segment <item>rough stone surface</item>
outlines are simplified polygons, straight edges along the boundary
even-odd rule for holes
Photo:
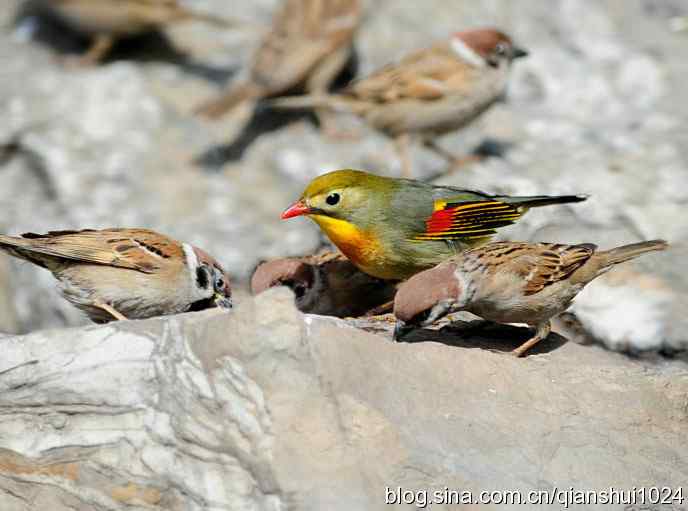
[[[0,508],[10,511],[125,510],[385,510],[385,487],[424,490],[454,488],[477,491],[499,489],[543,490],[573,486],[580,489],[685,484],[688,464],[685,447],[688,435],[688,376],[684,362],[633,358],[552,338],[525,360],[479,348],[479,336],[434,332],[434,342],[400,344],[349,326],[342,320],[298,313],[291,293],[281,287],[244,301],[234,312],[207,312],[154,320],[40,332],[21,337],[0,337]],[[624,509],[592,505],[585,509]],[[438,504],[433,510],[457,508]]]
[[[225,147],[245,123],[246,111],[212,124],[192,118],[192,108],[238,76],[261,35],[255,25],[268,25],[276,0],[232,2],[232,14],[251,22],[245,29],[221,31],[196,23],[174,26],[160,36],[123,45],[103,66],[82,70],[67,69],[58,61],[56,48],[37,41],[47,27],[31,16],[13,24],[19,0],[0,4],[0,144],[5,144],[0,155],[0,231],[10,233],[74,227],[146,226],[202,246],[219,257],[237,279],[245,281],[258,260],[312,253],[321,242],[317,229],[306,220],[279,221],[279,212],[296,197],[310,178],[326,170],[353,166],[395,176],[401,170],[390,140],[343,116],[340,122],[361,134],[358,140],[332,140],[322,136],[310,122],[262,112],[232,147]],[[443,182],[501,193],[590,193],[586,204],[531,212],[519,224],[503,231],[503,237],[518,240],[594,242],[603,247],[662,236],[674,244],[672,251],[635,262],[628,271],[639,278],[625,281],[611,274],[581,294],[573,309],[587,331],[613,349],[682,349],[688,345],[686,310],[688,299],[688,222],[683,221],[688,194],[688,104],[685,100],[687,33],[670,29],[688,11],[684,0],[558,0],[554,2],[369,0],[367,17],[358,37],[359,72],[366,73],[412,49],[466,26],[489,24],[501,26],[532,54],[516,64],[507,102],[496,106],[472,127],[439,140],[444,147],[461,153],[488,139],[507,146],[506,153],[443,178]],[[85,320],[56,294],[52,278],[44,271],[12,261],[4,278],[0,267],[1,296],[8,296],[13,306],[0,305],[0,331],[27,332],[40,328],[84,324]],[[417,146],[412,152],[418,178],[442,171],[443,161]],[[188,0],[190,5],[220,13],[227,9],[224,0]],[[83,47],[83,42],[59,32],[61,48]]]

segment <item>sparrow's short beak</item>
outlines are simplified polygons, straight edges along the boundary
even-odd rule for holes
[[[513,46],[512,49],[511,59],[516,59],[528,56],[529,52],[526,50],[517,46]]]
[[[413,326],[409,326],[404,322],[400,320],[397,320],[395,326],[393,334],[393,340],[396,342],[401,342],[404,337],[412,330],[413,330]]]
[[[231,309],[233,305],[232,302],[231,298],[227,297],[222,294],[218,293],[217,292],[214,296],[214,301],[216,306],[221,308],[230,309]]]
[[[310,208],[307,206],[303,200],[299,200],[290,206],[282,213],[281,218],[286,219],[307,214],[310,212]]]

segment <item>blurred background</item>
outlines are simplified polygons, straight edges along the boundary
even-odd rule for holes
[[[216,122],[193,116],[193,109],[242,77],[280,2],[275,0],[189,0],[183,4],[202,12],[231,16],[245,22],[231,29],[195,22],[171,25],[160,31],[119,42],[102,63],[88,67],[69,66],[66,56],[86,51],[89,40],[41,12],[41,3],[4,0],[0,10],[0,232],[12,234],[71,228],[147,227],[203,247],[219,259],[242,287],[259,260],[312,253],[323,243],[319,231],[307,220],[280,221],[279,214],[315,175],[347,166],[398,177],[402,168],[391,140],[351,116],[339,115],[336,122],[351,136],[335,138],[322,135],[311,114],[276,112],[259,103],[255,111],[240,108]],[[605,248],[642,239],[665,238],[673,244],[672,250],[618,268],[584,290],[572,310],[587,336],[619,350],[659,349],[669,353],[688,348],[688,250],[688,95],[688,4],[683,0],[570,0],[515,2],[507,0],[368,0],[355,42],[356,57],[338,79],[338,86],[461,29],[485,25],[498,26],[531,53],[514,64],[507,97],[466,129],[441,138],[442,146],[459,154],[481,147],[499,148],[493,156],[441,178],[442,183],[507,195],[589,193],[586,204],[531,211],[521,222],[500,232],[505,239],[563,242],[594,242]],[[87,320],[60,298],[50,273],[0,254],[0,332],[19,333],[45,328],[87,324]],[[418,145],[411,152],[416,179],[442,172],[446,162]]]

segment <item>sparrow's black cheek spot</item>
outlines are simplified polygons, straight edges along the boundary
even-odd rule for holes
[[[196,312],[205,310],[210,309],[215,307],[214,301],[209,298],[194,302],[188,307],[188,312]]]
[[[307,293],[308,287],[306,283],[300,281],[288,279],[281,282],[284,286],[288,287],[294,292],[296,299],[301,298]]]
[[[202,266],[196,269],[196,279],[198,287],[203,289],[207,289],[210,283],[210,281],[207,269]]]

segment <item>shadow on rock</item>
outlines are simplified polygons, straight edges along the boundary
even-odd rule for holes
[[[503,352],[510,352],[532,337],[534,331],[526,327],[520,327],[499,324],[481,320],[474,321],[458,321],[443,327],[439,330],[425,329],[414,329],[397,339],[400,342],[416,343],[421,342],[436,342],[451,346],[465,348],[477,348]],[[551,333],[548,337],[529,350],[526,356],[537,354],[548,353],[557,349],[567,342],[567,338],[555,333]]]
[[[277,110],[259,105],[253,112],[250,119],[237,138],[229,143],[212,146],[200,154],[194,159],[194,163],[208,170],[218,170],[226,163],[240,160],[247,149],[256,139],[263,135],[280,129],[292,123],[305,120],[317,126],[316,116],[310,110]]]
[[[197,156],[194,160],[196,164],[209,170],[217,170],[226,163],[240,160],[248,147],[260,136],[280,129],[292,123],[305,120],[319,127],[319,122],[312,109],[277,109],[271,108],[264,102],[259,101],[254,110],[251,117],[237,138],[224,144],[212,146]],[[359,58],[355,48],[351,57],[330,88],[330,92],[336,92],[347,85],[355,78],[359,65]],[[302,95],[307,92],[300,86],[274,96]]]

